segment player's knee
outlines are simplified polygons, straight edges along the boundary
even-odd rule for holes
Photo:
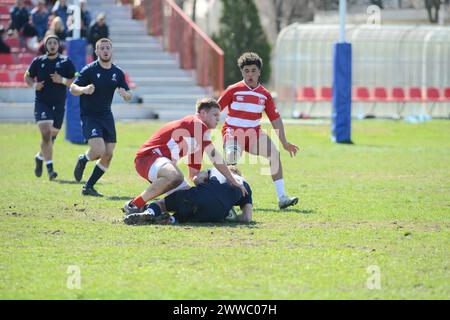
[[[184,180],[184,176],[177,172],[170,175],[169,180],[170,189],[171,188],[175,188],[181,184]]]
[[[41,131],[42,139],[43,141],[47,143],[51,141],[52,137],[50,128],[49,130],[43,130]]]
[[[92,152],[95,158],[103,158],[105,154],[106,150],[105,146],[99,145],[91,149]]]

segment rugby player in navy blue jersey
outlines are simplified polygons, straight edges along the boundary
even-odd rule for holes
[[[58,176],[53,167],[53,144],[62,125],[65,111],[66,93],[66,87],[71,85],[75,77],[76,71],[73,63],[69,58],[58,53],[60,45],[59,38],[55,35],[50,35],[45,38],[44,43],[46,54],[35,58],[27,70],[24,77],[26,83],[35,89],[35,107],[34,112],[36,121],[42,136],[40,152],[35,157],[35,174],[38,178],[42,175],[43,161],[45,160],[50,181],[54,179]]]
[[[252,192],[248,183],[240,176],[240,172],[232,165],[229,169],[236,180],[241,182],[247,191],[246,195],[243,194],[239,187],[231,185],[224,176],[215,168],[207,171],[200,171],[193,179],[196,186],[189,189],[177,191],[160,200],[148,204],[143,212],[139,212],[128,214],[125,211],[124,223],[131,225],[154,224],[172,224],[177,222],[182,223],[190,222],[197,223],[201,223],[208,222],[212,223],[223,222],[228,219],[231,209],[236,205],[240,206],[243,213],[234,217],[234,221],[239,222],[251,222],[253,209],[252,198]],[[173,216],[167,213],[174,212]]]
[[[76,96],[80,96],[80,112],[83,134],[89,145],[88,151],[79,157],[74,170],[74,176],[76,181],[81,181],[85,167],[87,162],[97,160],[95,167],[90,177],[84,185],[82,189],[82,195],[103,196],[94,189],[94,185],[102,176],[110,165],[116,143],[116,133],[115,124],[111,108],[113,97],[116,89],[125,101],[130,101],[133,96],[125,80],[125,74],[122,70],[112,63],[112,41],[106,38],[102,38],[96,42],[95,51],[99,59],[84,67],[76,79],[70,87],[70,92]]]

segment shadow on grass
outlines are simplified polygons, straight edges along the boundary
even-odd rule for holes
[[[249,223],[230,222],[214,223],[177,223],[173,225],[167,224],[163,225],[159,224],[150,224],[129,225],[132,227],[145,227],[152,226],[165,227],[182,228],[186,229],[197,228],[239,228],[243,229],[244,228],[249,229],[258,228],[258,222],[253,221]]]
[[[279,213],[281,214],[287,212],[291,212],[305,214],[315,214],[316,212],[315,210],[311,209],[297,209],[291,208],[279,210],[280,209],[261,208],[257,208],[259,209],[254,209],[254,212],[264,212]]]
[[[109,196],[111,197],[106,197],[107,200],[118,201],[125,201],[130,200],[135,198],[132,196]]]
[[[81,184],[83,183],[72,180],[54,180],[53,182],[61,184],[76,184],[83,185]]]

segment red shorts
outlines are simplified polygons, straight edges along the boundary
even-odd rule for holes
[[[138,174],[145,179],[151,183],[157,176],[157,172],[161,166],[168,162],[172,162],[168,159],[155,151],[151,151],[151,153],[147,155],[141,156],[137,156],[135,159],[135,167]],[[152,167],[155,163],[155,167],[153,169]]]
[[[250,146],[255,144],[258,148],[258,141],[261,131],[260,127],[254,128],[237,128],[225,126],[222,129],[222,136],[224,145],[231,140],[236,142],[247,152],[249,152]]]

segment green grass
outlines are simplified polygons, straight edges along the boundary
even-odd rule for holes
[[[55,149],[55,169],[59,172],[58,182],[49,182],[45,174],[38,180],[33,173],[33,156],[38,151],[39,135],[36,126],[31,124],[0,124],[0,204],[0,299],[111,299],[350,299],[450,299],[449,249],[450,245],[450,122],[434,121],[420,124],[386,121],[360,121],[353,124],[354,145],[337,145],[330,142],[328,126],[287,126],[288,138],[301,147],[301,153],[291,160],[286,152],[282,153],[287,192],[301,197],[301,202],[293,209],[280,213],[277,209],[274,187],[269,176],[259,174],[262,165],[243,165],[241,169],[253,187],[255,212],[253,224],[150,226],[129,227],[123,224],[120,208],[124,202],[142,191],[147,185],[134,171],[133,160],[137,148],[163,123],[119,123],[117,127],[119,141],[111,167],[96,187],[105,197],[101,199],[80,196],[81,184],[74,183],[72,174],[77,155],[85,151],[86,146],[73,145],[58,137]],[[381,290],[369,290],[366,284],[370,275],[366,268],[377,265],[381,272]],[[81,273],[81,289],[67,289],[69,265],[79,266]],[[89,175],[93,166],[89,163],[85,176]]]

